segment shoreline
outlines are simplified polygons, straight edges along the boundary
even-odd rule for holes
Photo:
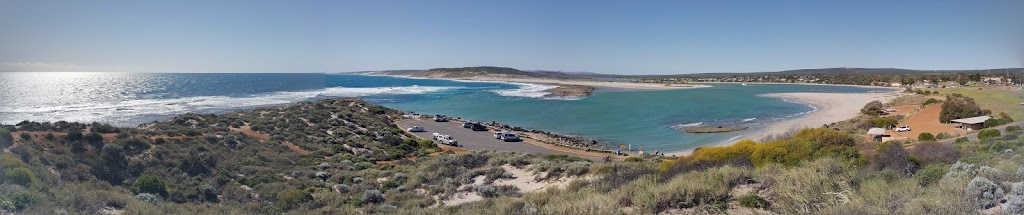
[[[796,117],[768,124],[750,133],[740,135],[732,139],[717,143],[705,145],[700,147],[712,147],[727,146],[741,140],[751,140],[758,142],[770,137],[805,128],[817,128],[825,125],[850,119],[856,117],[863,106],[871,101],[878,100],[885,103],[897,97],[898,93],[893,92],[887,93],[831,93],[809,92],[799,92],[795,93],[772,93],[758,95],[765,97],[778,98],[788,102],[808,105],[814,109]],[[666,152],[666,156],[686,156],[692,153],[696,148],[677,151]]]
[[[577,85],[594,87],[597,90],[607,90],[611,89],[630,90],[665,90],[688,89],[706,88],[714,86],[708,85],[698,85],[694,84],[678,85],[669,85],[650,83],[616,82],[612,81],[601,81],[585,80],[563,79],[537,78],[521,78],[499,77],[481,77],[459,78],[425,77],[420,77],[397,75],[367,74],[356,74],[354,75],[377,76],[416,79],[426,79],[471,82],[484,82],[510,84],[537,84],[553,86],[560,86]]]
[[[759,85],[802,85],[825,86],[835,86],[854,87],[874,89],[880,89],[893,90],[893,92],[901,92],[906,88],[898,87],[872,86],[864,85],[835,84],[829,84],[807,83],[789,83],[767,82],[695,82],[697,83],[720,84],[738,84]]]

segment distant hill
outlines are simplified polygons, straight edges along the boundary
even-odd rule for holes
[[[443,78],[469,78],[479,76],[499,76],[523,78],[591,79],[613,79],[646,78],[693,77],[715,77],[738,76],[777,75],[808,75],[812,74],[835,75],[861,74],[882,75],[908,75],[954,73],[987,73],[998,74],[1007,72],[1012,73],[1024,73],[1024,68],[1008,68],[973,70],[917,70],[893,68],[829,68],[803,69],[767,72],[735,73],[704,73],[657,75],[627,75],[605,74],[589,72],[574,72],[539,70],[531,70],[525,71],[506,67],[478,66],[476,67],[444,68],[437,68],[425,70],[395,70],[354,72],[350,74],[385,75]]]
[[[565,72],[559,71],[537,70],[525,71],[517,69],[505,67],[485,66],[479,66],[475,67],[445,68],[436,68],[425,70],[399,70],[369,71],[353,72],[348,74],[383,75],[390,75],[420,77],[443,78],[468,78],[482,76],[497,76],[519,78],[546,78],[569,79],[602,79],[626,77],[621,75],[615,75],[586,72]]]

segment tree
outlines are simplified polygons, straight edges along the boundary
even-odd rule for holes
[[[92,145],[94,149],[100,149],[102,148],[104,143],[103,140],[104,140],[101,134],[97,132],[89,132],[91,133],[84,135],[84,139],[88,144]]]
[[[864,106],[861,110],[862,113],[870,115],[877,115],[879,111],[882,111],[884,107],[882,103],[880,101],[876,100],[871,102],[870,102]]]
[[[919,134],[918,139],[920,141],[934,141],[936,140],[935,136],[930,133],[926,132],[924,132]]]
[[[944,123],[954,119],[966,118],[978,116],[982,115],[983,113],[979,106],[977,105],[973,99],[969,97],[957,96],[947,96],[946,100],[942,103],[942,109],[940,113],[940,121]]]
[[[144,193],[155,194],[160,195],[166,197],[168,193],[166,189],[165,183],[157,176],[150,174],[146,174],[141,176],[137,179],[133,185],[133,190],[137,193]]]
[[[888,128],[889,126],[893,126],[897,124],[898,123],[895,119],[887,117],[879,117],[871,119],[871,123],[876,127],[881,128]]]
[[[128,162],[121,146],[114,144],[106,144],[100,152],[100,158],[102,163],[99,165],[93,166],[93,172],[96,177],[115,185],[121,184],[127,176]]]
[[[13,145],[13,136],[10,131],[6,129],[0,128],[0,147],[5,148],[9,147],[9,146]]]

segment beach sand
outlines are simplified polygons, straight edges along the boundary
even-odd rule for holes
[[[568,85],[580,85],[601,88],[611,88],[637,90],[659,90],[682,89],[690,89],[712,87],[709,85],[680,84],[666,85],[668,84],[644,83],[621,82],[605,81],[575,80],[573,79],[552,79],[530,78],[490,77],[492,76],[478,76],[473,78],[457,79],[458,80],[489,81],[526,83],[541,84]]]
[[[899,93],[827,93],[801,92],[799,93],[784,93],[764,94],[761,96],[780,98],[792,102],[807,104],[812,106],[817,109],[800,117],[771,124],[751,134],[745,135],[736,141],[730,142],[725,142],[718,144],[708,146],[717,146],[730,145],[740,140],[747,139],[758,141],[762,140],[766,138],[805,128],[817,128],[830,123],[842,121],[855,117],[860,113],[860,109],[866,104],[872,101],[877,100],[886,103],[897,97]],[[693,149],[666,153],[666,155],[685,156],[691,154]]]

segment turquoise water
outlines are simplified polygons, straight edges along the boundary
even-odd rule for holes
[[[403,110],[454,115],[477,121],[496,121],[529,128],[579,135],[599,139],[608,144],[628,144],[650,150],[675,151],[728,141],[742,135],[751,133],[768,124],[800,115],[812,111],[813,107],[803,104],[786,102],[781,99],[757,96],[768,93],[819,91],[824,92],[868,92],[872,89],[854,87],[806,85],[762,85],[714,84],[712,88],[687,89],[658,91],[600,91],[588,97],[577,100],[548,100],[519,97],[502,97],[484,92],[461,94],[427,100],[381,103],[386,106]],[[698,123],[709,125],[750,126],[750,131],[710,134],[691,134],[680,131],[677,126]]]
[[[870,92],[868,88],[812,85],[758,85],[716,84],[711,88],[652,91],[626,91],[602,90],[584,98],[543,98],[545,85],[474,82],[347,75],[313,74],[150,74],[128,73],[0,73],[0,106],[0,124],[14,124],[23,120],[52,121],[104,122],[122,126],[132,126],[185,113],[217,113],[337,97],[359,97],[369,102],[401,110],[432,114],[445,114],[480,121],[496,121],[523,127],[596,138],[609,145],[626,144],[651,150],[671,151],[692,148],[731,140],[771,123],[812,111],[813,107],[758,95],[769,93],[816,91],[827,92]],[[681,125],[700,123],[711,125],[749,126],[755,129],[742,132],[711,134],[688,134],[676,129]]]

